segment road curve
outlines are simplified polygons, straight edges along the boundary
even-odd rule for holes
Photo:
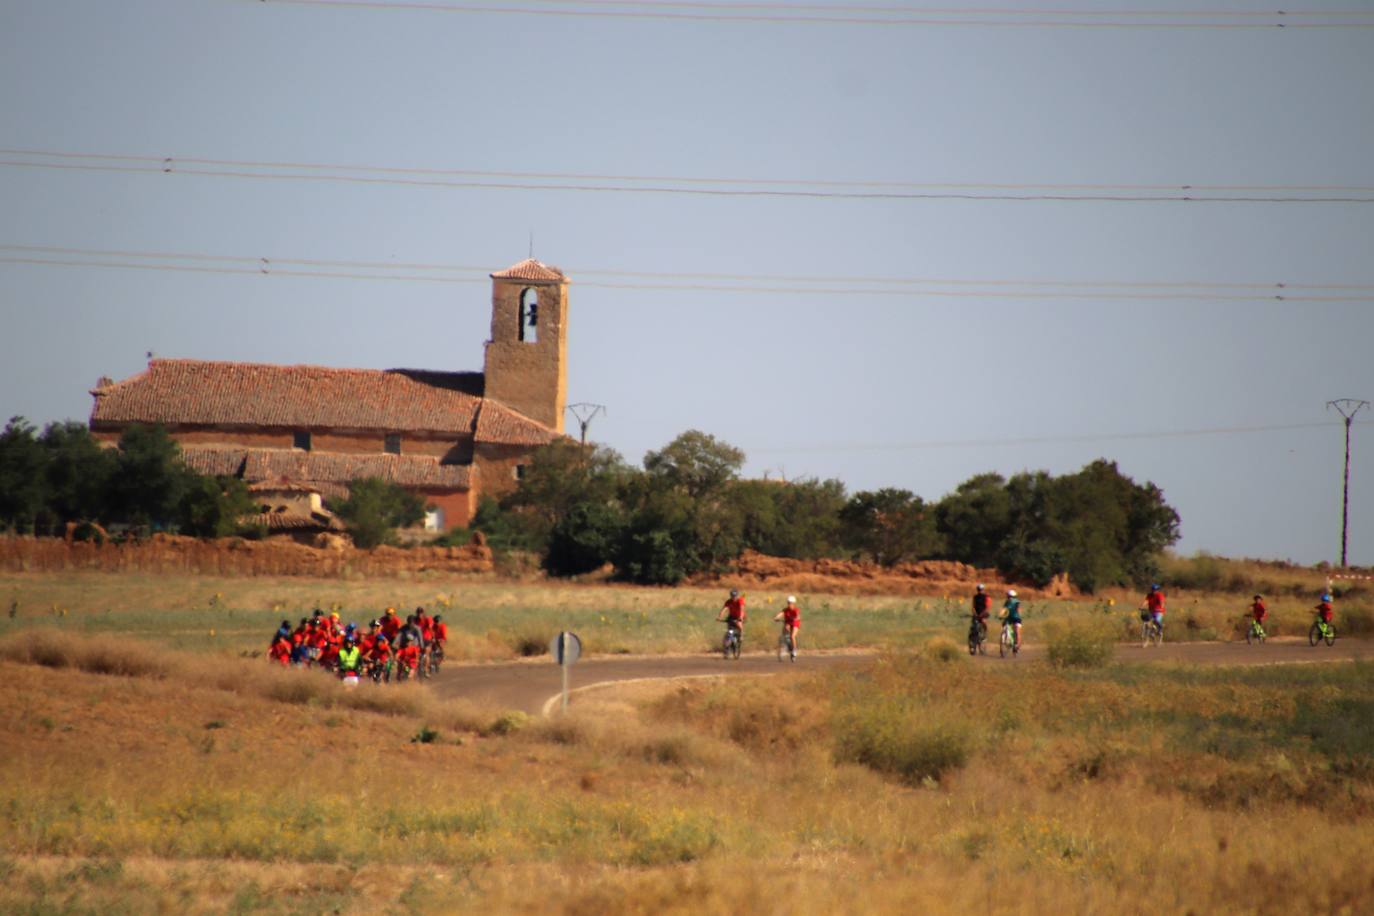
[[[803,653],[795,664],[778,661],[774,653],[753,653],[728,663],[718,655],[593,657],[580,660],[571,670],[570,687],[574,690],[624,681],[689,677],[788,674],[859,665],[873,656],[870,652],[843,651]],[[1115,660],[1127,663],[1173,663],[1211,666],[1314,663],[1374,659],[1374,641],[1338,641],[1334,647],[1311,647],[1303,640],[1273,640],[1262,646],[1250,646],[1242,642],[1220,643],[1176,643],[1145,649],[1133,644],[1118,645]],[[548,701],[561,693],[561,670],[547,658],[518,662],[468,665],[450,664],[430,682],[432,689],[442,697],[459,697],[539,715]],[[979,664],[1008,664],[1044,657],[1044,646],[1029,644],[1018,659],[999,659],[996,644],[988,646],[992,654],[975,660]]]

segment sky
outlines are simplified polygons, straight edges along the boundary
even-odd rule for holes
[[[95,380],[131,376],[156,356],[353,367],[479,370],[489,329],[489,274],[533,254],[570,274],[569,401],[604,405],[589,434],[635,462],[689,428],[701,429],[745,450],[747,475],[840,478],[852,492],[893,485],[934,501],[980,471],[1069,473],[1102,456],[1138,481],[1154,481],[1182,516],[1180,550],[1312,562],[1339,559],[1344,425],[1326,401],[1374,396],[1374,8],[1341,16],[1261,15],[1260,6],[1219,0],[1080,5],[1017,14],[943,0],[940,13],[901,3],[389,2],[202,0],[0,0],[0,414],[43,422],[88,417]],[[1374,411],[1353,425],[1349,551],[1351,564],[1374,563]]]

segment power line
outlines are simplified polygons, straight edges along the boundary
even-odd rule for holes
[[[902,443],[840,443],[750,448],[746,450],[752,453],[801,452],[903,451],[937,449],[983,448],[1031,445],[1088,443],[1098,442],[1190,438],[1220,435],[1254,434],[1322,428],[1329,428],[1330,423],[1308,423],[1208,428],[1138,432],[952,440],[936,440]]]
[[[430,2],[378,2],[374,0],[254,0],[256,6],[268,3],[307,7],[326,7],[396,12],[414,12],[696,23],[734,22],[746,24],[1017,28],[1237,30],[1284,29],[1374,29],[1363,11],[1314,13],[1310,16],[1297,11],[1275,11],[1270,14],[1256,13],[1244,20],[1227,12],[1103,11],[979,9],[857,8],[801,4],[742,5],[734,9],[722,5],[690,4],[608,3],[584,9],[522,7]],[[741,10],[772,10],[764,12],[745,12]],[[599,5],[580,3],[585,8]],[[1339,16],[1343,21],[1328,21]],[[526,0],[537,4],[544,0]],[[1269,21],[1257,21],[1264,15]]]
[[[188,166],[214,166],[239,168],[353,172],[397,175],[487,177],[531,180],[615,181],[619,182],[796,187],[843,188],[890,188],[926,190],[1140,191],[1177,192],[1289,192],[1374,194],[1374,185],[1294,184],[1209,184],[965,182],[917,182],[886,180],[822,179],[603,173],[589,172],[488,170],[464,168],[432,168],[346,163],[259,160],[58,151],[0,147],[0,155],[75,160],[141,163],[168,174],[183,171]]]
[[[0,149],[0,155],[22,158],[0,160],[0,166],[52,170],[175,175],[289,181],[335,182],[441,188],[680,195],[713,197],[928,201],[1212,203],[1279,203],[1374,204],[1374,186],[1306,185],[1175,185],[987,183],[927,183],[649,176],[406,168],[402,167],[185,158],[9,149]],[[465,181],[440,176],[472,176]],[[67,161],[26,161],[22,159],[54,159]],[[494,180],[504,176],[520,180]]]
[[[577,280],[578,286],[607,289],[912,297],[1157,301],[1215,301],[1374,302],[1374,295],[1313,295],[1309,293],[1374,293],[1374,284],[1207,283],[973,279],[946,279],[802,276],[795,278],[780,275],[687,273],[569,269],[576,276],[625,276],[654,279],[653,283]],[[0,252],[14,252],[0,257],[0,263],[179,271],[201,273],[452,283],[485,283],[490,268],[464,265],[346,259],[317,259],[9,244],[0,244]],[[723,278],[744,281],[748,286],[687,282],[702,278]],[[898,288],[854,288],[847,283],[879,283]],[[758,285],[778,281],[814,285],[770,286]],[[942,286],[975,287],[951,290],[932,288]],[[475,274],[471,276],[446,276],[442,274]],[[357,273],[363,270],[387,273]]]

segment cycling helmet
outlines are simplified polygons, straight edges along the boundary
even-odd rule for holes
[[[1157,591],[1160,589],[1160,585],[1157,583],[1152,583],[1150,589],[1152,591]]]
[[[1016,597],[1017,593],[1015,589],[1009,589],[1006,593],[1008,597]]]
[[[985,586],[979,582],[976,587],[977,592],[982,592],[985,590]]]
[[[1329,602],[1333,599],[1330,593],[1323,593],[1321,596],[1321,600],[1325,602]]]
[[[731,599],[739,597],[739,593],[738,589],[730,589],[730,595]]]
[[[380,622],[377,618],[370,621],[369,626],[371,628],[377,628],[380,626]]]
[[[384,634],[378,635],[377,642],[380,644],[389,644],[389,638]]]
[[[789,595],[787,599],[788,604],[795,604],[797,600],[795,596]]]
[[[442,615],[437,614],[433,617],[433,621],[436,623],[442,622]]]

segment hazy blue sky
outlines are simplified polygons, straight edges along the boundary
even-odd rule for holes
[[[146,355],[356,366],[479,369],[489,323],[486,273],[534,253],[572,275],[570,399],[607,405],[591,434],[635,461],[689,427],[709,431],[747,450],[750,474],[838,476],[853,490],[894,485],[934,500],[977,471],[1073,470],[1102,455],[1161,487],[1183,517],[1182,549],[1312,561],[1338,557],[1342,427],[1322,405],[1336,396],[1374,398],[1374,203],[968,200],[890,196],[954,190],[910,185],[1065,185],[1127,185],[1104,194],[1150,196],[1141,186],[1261,186],[1227,195],[1373,198],[1374,156],[1374,14],[1340,27],[1236,28],[1268,18],[933,16],[977,24],[913,25],[527,15],[222,0],[0,0],[0,181],[0,413],[40,421],[87,416],[95,379],[139,372]],[[1356,425],[1350,560],[1374,564],[1374,425]],[[528,2],[515,6],[542,11],[711,14],[705,5]],[[610,192],[590,186],[886,194],[878,198]],[[1130,3],[1133,10],[1257,12],[1254,3]],[[450,171],[444,174],[265,167],[256,162]],[[830,3],[829,18],[873,18],[856,4]],[[285,276],[283,270],[392,277],[385,280]],[[602,179],[458,174],[462,171],[613,176]],[[1177,22],[1226,28],[1116,28],[1117,23]],[[1278,427],[1291,429],[1140,437],[1133,434]],[[452,266],[452,270],[364,267],[356,262]],[[343,266],[288,265],[290,259],[350,262]]]

